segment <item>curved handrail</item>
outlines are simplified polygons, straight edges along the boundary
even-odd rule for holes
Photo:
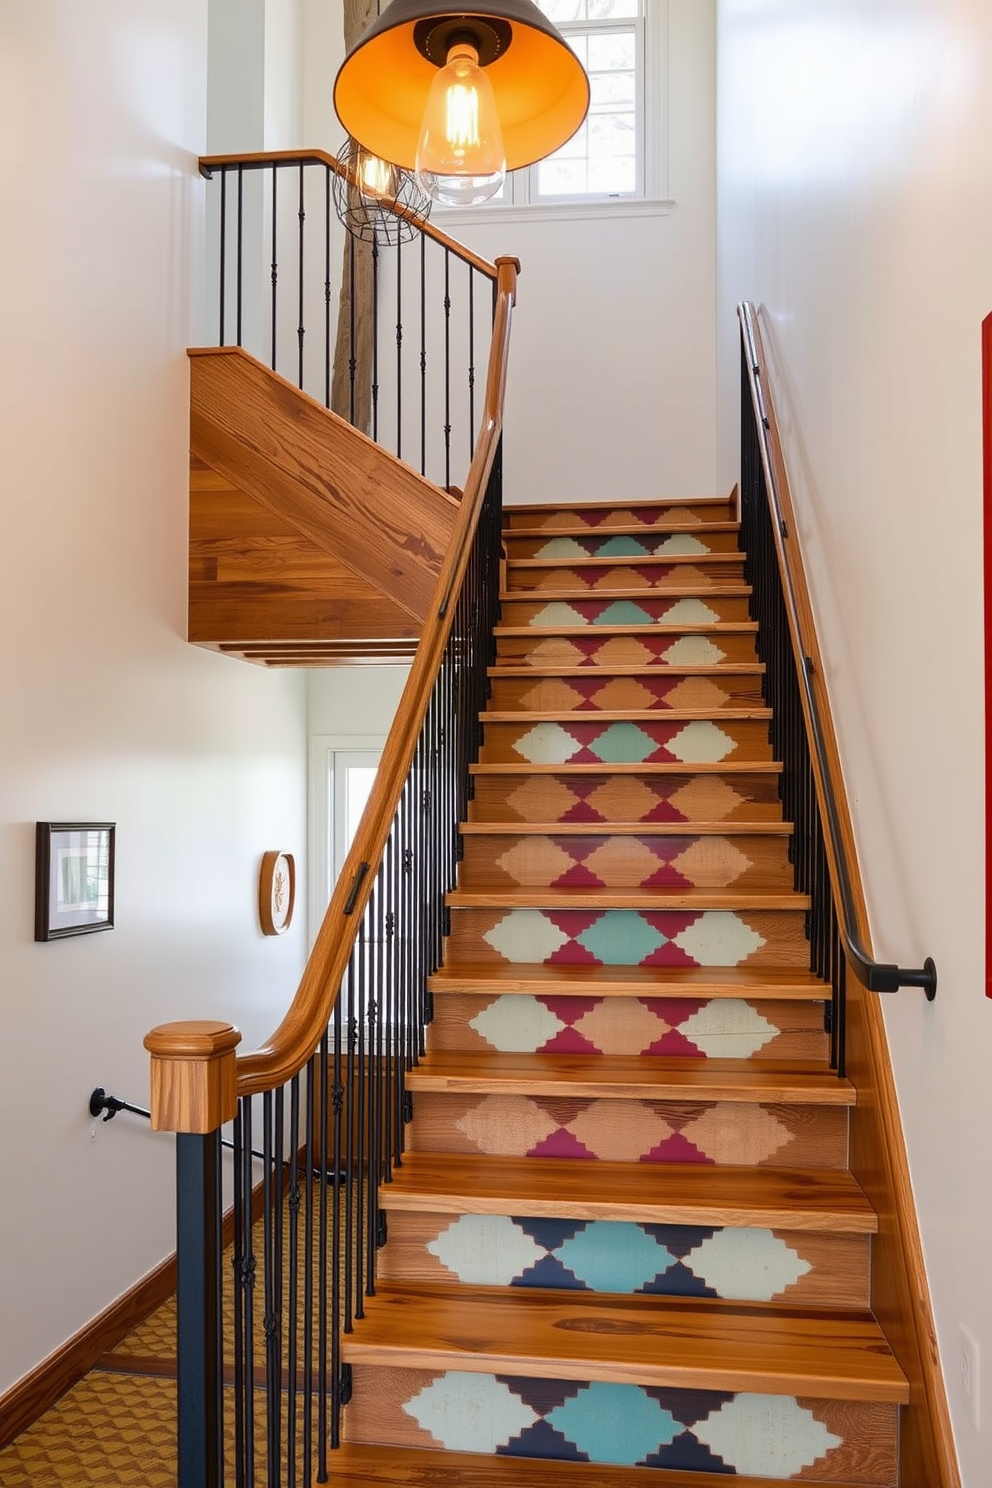
[[[476,254],[400,201],[387,196],[381,196],[358,181],[354,174],[331,153],[318,149],[309,149],[302,151],[283,151],[204,156],[198,162],[200,174],[210,180],[214,170],[241,168],[247,170],[263,169],[268,166],[284,166],[322,164],[365,194],[377,196],[385,210],[409,223],[464,262],[496,282],[498,275],[498,261],[494,264]]]
[[[327,1027],[335,998],[350,958],[354,936],[361,921],[407,775],[452,624],[454,610],[449,601],[461,584],[500,438],[510,332],[519,262],[512,258],[497,259],[497,299],[481,429],[462,498],[455,530],[437,581],[432,607],[382,756],[373,790],[332,896],[295,997],[280,1025],[260,1049],[237,1058],[237,1094],[243,1097],[279,1087],[301,1070],[316,1048]]]
[[[921,969],[877,962],[873,957],[864,894],[838,749],[824,683],[821,657],[802,557],[793,537],[797,531],[793,504],[755,306],[744,301],[738,309],[783,594],[795,658],[820,810],[827,827],[825,844],[832,888],[845,952],[860,981],[869,991],[893,992],[902,987],[921,987],[930,1001],[936,996],[937,979],[934,959],[927,957]]]

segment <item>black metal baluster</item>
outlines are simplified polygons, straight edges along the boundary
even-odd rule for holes
[[[330,1125],[329,1056],[329,1033],[325,1030],[319,1048],[316,1064],[316,1089],[314,1098],[318,1115],[317,1156],[318,1218],[317,1251],[317,1481],[322,1483],[328,1480],[328,1369],[330,1365],[331,1419],[331,1447],[337,1446],[337,1425],[340,1407],[339,1382],[339,1317],[334,1305],[339,1274],[337,1259],[337,1240],[339,1229],[337,1167],[329,1201],[328,1179]],[[337,1075],[340,1027],[340,993],[333,1012],[335,1079]],[[331,1316],[328,1318],[328,1233],[332,1244],[331,1286]],[[335,1108],[334,1135],[337,1141],[337,1113]]]
[[[243,1414],[244,1420],[244,1479],[246,1488],[255,1488],[255,1452],[254,1321],[257,1273],[257,1264],[254,1247],[254,1201],[252,1159],[253,1137],[253,1113],[251,1097],[247,1097],[240,1102],[243,1118],[243,1142],[242,1161],[245,1173],[246,1206],[243,1240],[242,1283],[245,1301]]]
[[[247,1212],[250,1231],[251,1191],[250,1152],[247,1161],[247,1185],[245,1168],[246,1145],[242,1136],[242,1099],[238,1104],[232,1132],[234,1148],[233,1171],[233,1205],[234,1239],[231,1258],[233,1315],[235,1488],[246,1488],[244,1401],[246,1384],[244,1327],[245,1323],[244,1289],[245,1221]]]
[[[426,328],[426,235],[422,233],[420,239],[420,320],[421,336],[420,359],[421,389],[421,458],[420,467],[422,475],[426,475],[427,464],[426,449],[427,414],[427,353]]]
[[[402,458],[402,356],[403,334],[402,303],[402,240],[398,239],[396,245],[396,456]]]
[[[450,488],[451,482],[451,365],[450,344],[451,322],[450,273],[450,249],[444,248],[444,382],[445,386],[444,409],[445,489]]]
[[[304,226],[306,217],[304,187],[304,164],[301,160],[299,167],[298,224],[298,265],[299,275],[298,298],[298,385],[302,389],[304,385],[304,347],[305,333],[304,317],[305,313],[304,298]]]
[[[332,295],[330,266],[331,260],[331,219],[332,173],[331,168],[325,165],[325,222],[324,243],[325,249],[324,272],[324,289],[325,311],[324,323],[325,337],[324,379],[325,387],[325,407],[331,408],[331,384],[332,366],[331,343],[331,299]]]
[[[236,309],[237,319],[237,344],[240,348],[243,343],[243,183],[243,168],[239,164],[238,171],[237,225],[237,305]]]
[[[278,277],[277,240],[278,227],[277,208],[277,167],[273,163],[272,172],[272,192],[271,207],[272,219],[271,242],[271,332],[272,341],[271,348],[271,362],[272,370],[277,370],[277,299]]]
[[[279,1458],[280,1359],[278,1349],[278,1323],[279,1301],[277,1288],[281,1285],[281,1272],[277,1271],[277,1215],[281,1202],[279,1171],[276,1167],[273,1121],[274,1092],[266,1091],[262,1097],[262,1106],[264,1170],[263,1177],[263,1280],[264,1302],[263,1326],[264,1334],[267,1471],[266,1480],[270,1488],[278,1488]]]
[[[225,338],[226,267],[227,169],[222,167],[221,173],[219,248],[220,253],[219,296],[219,346],[223,347],[226,343]]]
[[[474,289],[476,272],[473,265],[469,265],[469,356],[468,377],[469,399],[469,449],[474,448],[475,436],[475,320]]]
[[[350,408],[349,421],[354,427],[356,419],[356,374],[357,366],[356,343],[356,285],[355,242],[349,233],[347,237],[345,250],[348,257],[349,265],[349,365]]]
[[[357,959],[357,997],[354,1014],[355,1066],[357,1082],[356,1119],[355,1123],[356,1141],[354,1160],[355,1177],[352,1185],[354,1197],[354,1315],[357,1320],[364,1317],[365,1264],[365,1224],[367,1216],[366,1194],[368,1110],[368,1056],[366,1048],[366,1028],[368,993],[368,952],[369,918],[367,910],[359,927],[356,945]]]
[[[302,1454],[301,1475],[304,1486],[313,1480],[314,1373],[314,1309],[315,1263],[314,1259],[315,1215],[315,1201],[318,1191],[314,1173],[315,1161],[315,1091],[320,1054],[315,1053],[307,1064],[305,1107],[305,1135],[303,1153],[304,1237],[302,1359],[302,1388],[304,1404],[302,1415]]]
[[[372,365],[371,410],[371,436],[374,442],[378,442],[379,356],[379,253],[377,240],[373,238],[371,246],[372,267]]]

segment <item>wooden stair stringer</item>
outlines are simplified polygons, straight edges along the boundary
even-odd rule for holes
[[[394,643],[398,654],[406,654],[426,616],[457,513],[458,501],[241,349],[228,347],[190,351],[191,530],[197,535],[191,550],[191,639],[248,655],[252,643],[279,642],[254,659],[281,662],[288,644],[303,646],[311,660],[322,660],[315,643],[335,643],[328,658],[341,661],[341,641],[354,644],[356,655],[376,642]]]

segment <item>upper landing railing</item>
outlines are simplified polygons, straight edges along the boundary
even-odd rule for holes
[[[461,484],[475,448],[482,408],[481,383],[495,308],[496,268],[399,202],[384,200],[381,216],[403,226],[403,240],[357,242],[339,226],[334,191],[355,190],[354,176],[330,153],[312,151],[202,157],[200,173],[215,182],[209,203],[209,251],[218,266],[207,302],[208,332],[221,345],[239,345],[443,487]]]
[[[928,957],[921,968],[907,968],[874,960],[852,825],[808,588],[798,538],[798,531],[757,315],[751,304],[738,308],[742,339],[742,440],[741,511],[742,531],[766,677],[767,699],[774,711],[773,746],[783,762],[782,793],[786,814],[795,822],[794,851],[797,887],[811,895],[810,932],[815,970],[831,982],[834,994],[833,1049],[834,1063],[843,1071],[846,967],[872,992],[893,992],[902,987],[919,987],[931,1001],[936,994],[936,967]]]

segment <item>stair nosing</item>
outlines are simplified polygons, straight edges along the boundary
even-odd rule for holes
[[[649,1101],[720,1102],[743,1104],[801,1105],[847,1108],[857,1103],[854,1087],[823,1064],[805,1061],[728,1060],[684,1057],[473,1053],[428,1054],[407,1074],[407,1087],[413,1092],[444,1094],[490,1094]]]
[[[709,721],[715,722],[767,722],[773,717],[772,710],[766,707],[711,709],[657,708],[653,709],[568,709],[489,710],[479,713],[480,722],[488,723],[521,723],[566,720],[570,722],[583,721],[594,723],[615,721],[660,722]]]
[[[651,913],[669,911],[760,912],[803,913],[811,907],[811,897],[793,890],[714,893],[696,889],[662,892],[641,888],[619,889],[558,889],[550,886],[545,888],[527,887],[515,890],[499,888],[466,890],[457,888],[445,894],[445,904],[454,909],[500,908],[637,910]]]
[[[600,764],[585,763],[577,764],[555,764],[547,765],[511,762],[503,763],[475,763],[469,766],[471,774],[542,774],[561,773],[574,775],[607,773],[621,775],[642,773],[660,775],[781,774],[783,770],[782,761],[736,761],[683,763],[679,762]]]
[[[459,823],[459,831],[462,835],[555,836],[728,836],[792,836],[795,825],[783,821],[722,823],[691,820],[682,822],[541,822],[506,822],[475,819]]]
[[[750,1001],[802,1000],[816,1003],[831,999],[832,987],[809,970],[741,967],[731,968],[672,967],[548,966],[544,963],[465,963],[453,966],[446,964],[427,978],[428,987],[435,995],[557,995],[599,997],[610,995],[627,997],[686,998],[718,996]],[[603,987],[624,989],[618,992],[604,992]],[[556,994],[555,983],[562,989]]]
[[[895,1405],[908,1403],[909,1385],[875,1321],[865,1312],[658,1296],[629,1299],[588,1292],[555,1293],[527,1287],[528,1298],[507,1297],[506,1289],[392,1284],[379,1286],[376,1297],[367,1299],[364,1321],[342,1339],[342,1356],[347,1362],[558,1379],[607,1380],[650,1388],[709,1389]],[[518,1317],[526,1311],[529,1339],[513,1337]],[[411,1329],[410,1314],[421,1342],[404,1348],[402,1333]],[[791,1349],[807,1361],[802,1369],[789,1357]],[[707,1343],[716,1356],[706,1361]],[[458,1316],[447,1317],[446,1302]]]
[[[403,1164],[379,1190],[380,1206],[391,1212],[496,1214],[509,1216],[611,1219],[632,1223],[716,1226],[722,1228],[766,1228],[793,1232],[867,1236],[878,1232],[878,1217],[861,1188],[846,1170],[760,1168],[765,1189],[780,1183],[783,1195],[774,1203],[768,1196],[756,1202],[736,1192],[754,1182],[754,1168],[666,1164],[663,1186],[647,1165],[604,1162],[589,1165],[553,1158],[510,1159],[488,1156],[416,1152],[405,1155]],[[629,1191],[631,1177],[646,1190],[641,1197],[610,1196],[611,1182],[617,1177]],[[793,1193],[818,1186],[834,1190],[834,1200]],[[521,1184],[521,1170],[533,1167],[532,1188]],[[564,1180],[565,1189],[579,1190],[559,1195],[555,1189]],[[679,1198],[665,1196],[677,1187]],[[837,1202],[840,1191],[848,1202]]]

